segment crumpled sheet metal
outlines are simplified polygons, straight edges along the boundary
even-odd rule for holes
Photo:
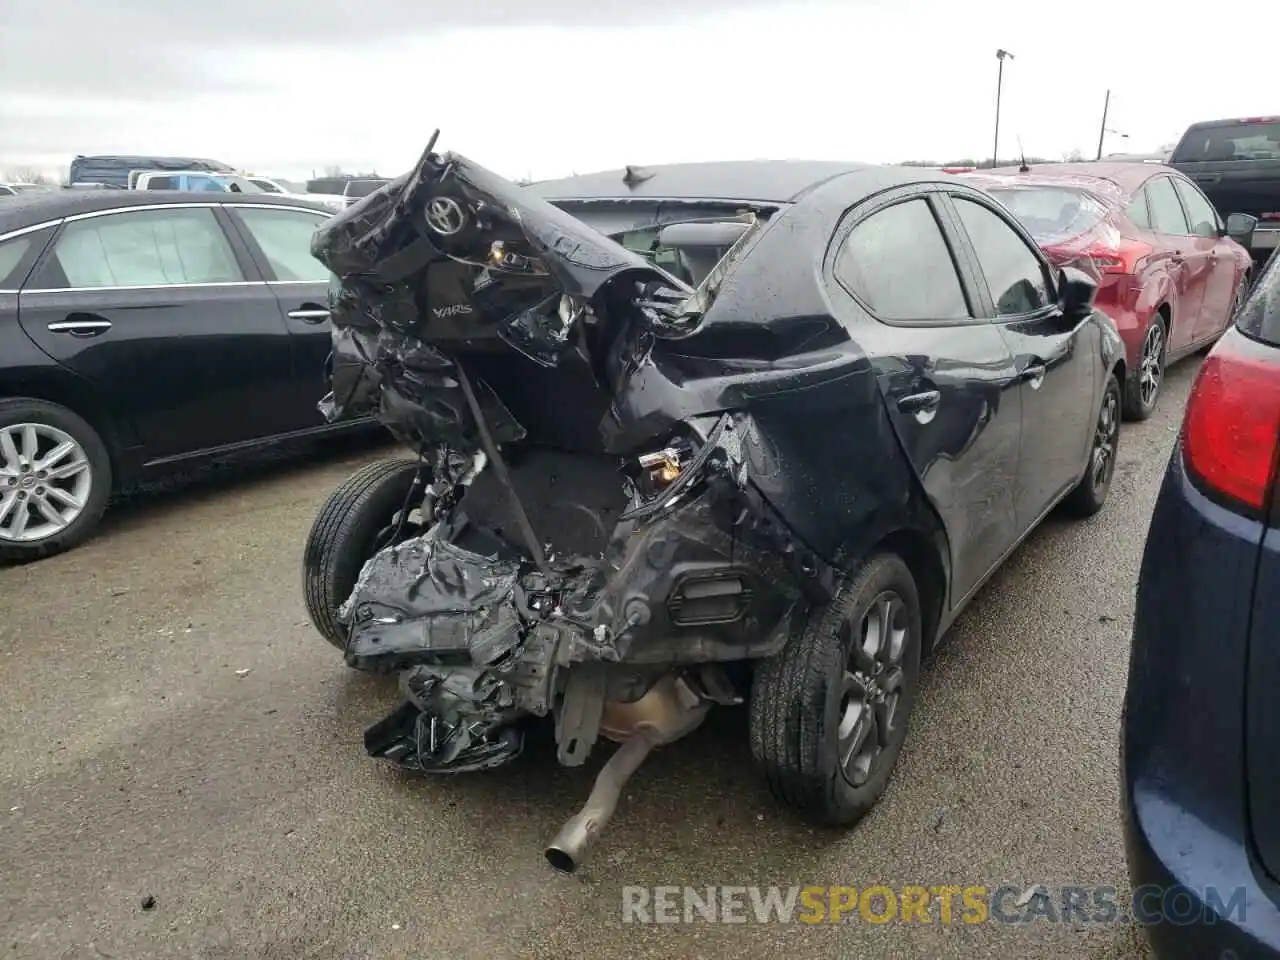
[[[460,156],[431,154],[430,147],[415,169],[331,218],[313,235],[312,253],[336,275],[328,296],[333,340],[332,392],[320,402],[320,411],[330,421],[373,414],[413,446],[441,442],[473,450],[478,442],[476,429],[457,383],[455,361],[439,347],[443,330],[448,340],[459,341],[458,329],[481,338],[495,337],[542,366],[555,366],[570,348],[576,316],[613,281],[625,278],[637,291],[628,295],[636,309],[666,323],[694,291],[645,259],[591,229],[576,218]],[[463,204],[469,226],[452,239],[433,235],[425,227],[427,203],[438,196]],[[482,380],[475,384],[496,443],[523,437],[523,429]],[[510,268],[493,260],[494,244],[517,249]],[[577,313],[562,314],[561,299],[566,294],[576,299]],[[449,301],[432,300],[447,289]],[[505,281],[518,279],[513,291]]]
[[[351,626],[346,658],[354,667],[387,669],[399,666],[406,654],[419,664],[425,656],[468,662],[479,668],[493,663],[518,645],[522,625],[512,603],[520,562],[479,555],[444,539],[439,525],[422,535],[383,549],[366,562],[350,597],[339,610],[339,619]]]
[[[407,699],[399,708],[364,732],[365,747],[370,755],[391,760],[406,769],[434,773],[464,773],[503,765],[518,755],[523,745],[523,731],[510,723],[518,713],[503,699],[508,691],[490,672],[468,667],[441,668],[423,665],[403,673],[400,683]]]

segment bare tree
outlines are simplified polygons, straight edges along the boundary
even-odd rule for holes
[[[1077,148],[1063,154],[1063,158],[1064,162],[1074,163],[1083,162],[1085,158],[1082,152]]]
[[[28,183],[34,183],[46,185],[51,185],[54,181],[41,171],[31,167],[15,167],[4,170],[0,178],[9,182]]]

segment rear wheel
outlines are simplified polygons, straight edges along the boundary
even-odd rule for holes
[[[0,399],[0,562],[27,562],[67,550],[85,539],[99,522],[111,493],[112,471],[109,453],[100,436],[83,418],[63,406],[36,399]]]
[[[1121,391],[1117,378],[1112,374],[1109,378],[1102,400],[1090,450],[1089,460],[1084,477],[1064,502],[1064,507],[1077,517],[1089,517],[1099,512],[1104,505],[1115,470],[1120,428]]]
[[[1123,412],[1126,419],[1138,421],[1148,419],[1154,411],[1163,383],[1167,353],[1167,330],[1162,314],[1156,313],[1152,318],[1144,336],[1137,363],[1125,386]]]
[[[312,623],[325,639],[342,650],[346,648],[347,630],[337,617],[339,608],[351,594],[364,563],[391,540],[420,465],[417,460],[397,459],[370,463],[358,470],[333,492],[321,507],[312,526],[304,552],[302,576],[304,600]]]
[[[883,795],[905,739],[916,695],[921,653],[922,620],[916,584],[906,564],[896,555],[882,554],[872,557],[824,606],[813,610],[802,633],[791,638],[780,653],[758,664],[753,681],[750,712],[751,753],[775,796],[813,822],[851,826],[867,814]]]

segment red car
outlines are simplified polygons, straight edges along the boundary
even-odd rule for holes
[[[1124,412],[1128,419],[1147,419],[1155,409],[1166,365],[1208,345],[1224,332],[1235,309],[1246,296],[1252,262],[1246,248],[1256,220],[1240,213],[1223,219],[1191,180],[1162,164],[1123,162],[1040,165],[1024,173],[1012,167],[960,175],[994,195],[1020,219],[1053,263],[1087,269],[1099,282],[1096,305],[1113,318],[1125,342],[1127,355]]]

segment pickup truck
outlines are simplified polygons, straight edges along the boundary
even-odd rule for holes
[[[1259,219],[1249,251],[1260,267],[1280,244],[1280,117],[1273,116],[1199,122],[1189,126],[1172,153],[1168,164],[1192,178],[1224,217],[1231,213],[1247,213]]]
[[[265,192],[242,176],[236,174],[201,171],[150,171],[132,171],[129,176],[131,187],[137,190],[166,190],[253,193]]]
[[[160,171],[210,171],[231,173],[234,169],[221,161],[197,158],[111,155],[107,156],[90,156],[78,155],[71,161],[67,183],[74,186],[83,183],[102,183],[122,189],[130,187],[131,171],[151,170]]]
[[[134,190],[162,190],[262,194],[269,193],[249,178],[235,173],[216,173],[200,171],[136,171],[129,176]],[[342,198],[278,192],[271,192],[275,196],[320,202],[336,211],[342,209],[344,205]]]

